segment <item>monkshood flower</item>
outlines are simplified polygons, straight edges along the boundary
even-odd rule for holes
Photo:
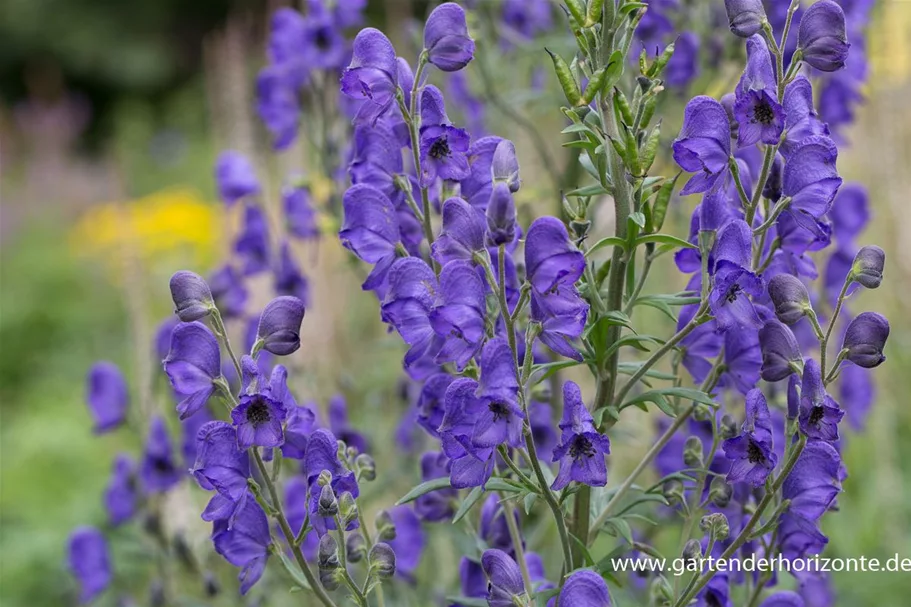
[[[251,163],[244,155],[239,152],[231,150],[227,150],[221,153],[216,163],[215,172],[216,185],[221,199],[230,206],[242,199],[259,195],[261,191],[261,187],[257,179]]]
[[[197,445],[197,457],[190,472],[203,489],[216,491],[233,502],[238,504],[247,491],[247,479],[250,475],[249,459],[246,451],[239,448],[236,430],[232,425],[222,421],[211,421],[204,424],[199,430],[196,437]]]
[[[727,386],[732,385],[743,394],[747,394],[759,381],[762,358],[758,332],[751,330],[735,330],[724,331],[724,343],[723,347],[725,370],[719,381],[719,386]]]
[[[178,468],[174,460],[173,447],[164,420],[156,415],[151,421],[140,467],[139,476],[144,493],[163,493],[175,486],[182,479],[182,472]]]
[[[201,276],[190,271],[183,270],[177,272],[171,277],[169,285],[173,301],[175,305],[175,312],[182,322],[189,322],[199,320],[211,313],[214,303],[214,298],[209,286]]]
[[[238,404],[231,412],[231,418],[236,430],[238,448],[244,450],[254,446],[267,447],[279,447],[284,443],[283,425],[288,413],[285,400],[289,392],[287,388],[287,371],[282,365],[276,365],[272,372],[269,384],[265,385],[264,378],[258,378],[259,371],[255,362],[249,357],[245,356],[242,363],[245,375],[249,373],[258,379],[245,386],[246,390],[241,396]]]
[[[560,444],[553,450],[553,462],[559,461],[559,472],[552,485],[552,489],[561,490],[571,481],[593,486],[604,486],[607,481],[607,474],[605,456],[610,453],[610,440],[598,432],[594,425],[592,417],[582,399],[581,392],[578,385],[570,381],[564,383],[563,390],[564,412],[559,426],[562,432]]]
[[[727,224],[719,233],[713,252],[715,264],[713,288],[709,298],[709,303],[719,329],[723,331],[738,327],[761,328],[762,322],[749,296],[758,297],[763,293],[762,279],[749,270],[751,266],[750,255],[752,244],[752,231],[743,220],[735,220]]]
[[[389,272],[388,289],[381,311],[383,321],[394,326],[406,343],[411,346],[404,358],[404,368],[414,379],[414,374],[423,375],[420,363],[423,358],[436,355],[443,340],[437,336],[430,322],[429,315],[436,298],[437,287],[436,278],[432,269],[419,258],[408,257],[397,260]]]
[[[470,262],[454,261],[445,265],[439,277],[438,304],[430,311],[429,320],[434,330],[444,341],[434,360],[440,364],[451,362],[455,364],[458,371],[462,371],[468,363],[481,349],[485,335],[486,294],[483,280]]]
[[[129,400],[129,395],[127,383],[120,370],[115,364],[107,361],[101,361],[94,364],[88,373],[87,382],[87,394],[86,398],[90,411],[95,422],[94,429],[95,433],[100,434],[115,429],[125,421]]]
[[[510,534],[508,521],[505,516],[512,516],[518,526],[520,525],[519,514],[515,509],[508,509],[503,506],[497,496],[492,494],[488,496],[484,503],[479,516],[478,531],[479,536],[487,547],[503,550],[511,556],[515,556],[515,547]]]
[[[183,399],[177,404],[177,411],[182,420],[192,416],[204,406],[216,389],[215,380],[221,377],[220,351],[217,339],[208,327],[199,322],[178,324],[172,331],[170,350],[163,363],[164,369],[176,394]]]
[[[543,453],[552,452],[558,442],[558,436],[552,424],[552,407],[548,402],[538,401],[533,401],[529,403],[529,424],[531,429],[532,437],[538,450]]]
[[[717,326],[714,319],[700,325],[683,339],[680,344],[683,365],[690,374],[696,384],[700,384],[707,376],[711,370],[715,358],[720,354],[724,339],[717,330]],[[698,308],[698,304],[682,307],[678,320],[677,331],[681,329],[691,321]]]
[[[137,488],[135,480],[136,471],[135,464],[131,458],[124,454],[120,454],[115,458],[109,483],[104,493],[104,504],[108,514],[108,519],[111,524],[116,526],[130,520],[135,513],[137,498]]]
[[[487,228],[487,244],[493,247],[510,244],[516,239],[516,213],[515,204],[508,183],[500,181],[494,184],[486,212]]]
[[[812,310],[807,289],[803,282],[796,277],[788,274],[780,274],[772,277],[768,285],[768,294],[774,306],[775,313],[779,320],[785,324],[792,325],[805,316],[808,312]]]
[[[344,36],[335,22],[333,15],[322,2],[311,0],[308,4],[308,9],[304,24],[302,45],[301,50],[304,61],[309,67],[325,70],[337,70],[342,68],[347,57],[347,50]]]
[[[108,545],[102,533],[94,527],[79,527],[70,534],[68,545],[68,568],[79,584],[80,588],[80,603],[86,604],[90,602],[103,592],[110,584],[113,578],[111,567]]]
[[[801,18],[798,35],[799,50],[804,61],[818,70],[826,72],[834,72],[844,67],[850,46],[847,42],[845,16],[841,7],[832,0],[822,0],[809,7]]]
[[[747,40],[747,53],[748,57],[746,69],[735,90],[734,115],[739,125],[738,143],[742,147],[750,146],[760,142],[771,145],[778,144],[785,122],[785,110],[778,102],[772,57],[764,38],[759,35],[754,35]]]
[[[300,12],[290,8],[280,8],[273,13],[270,25],[270,33],[267,48],[270,63],[276,68],[276,72],[280,71],[288,82],[289,89],[299,88],[305,84],[309,75],[309,67],[305,61],[302,52],[302,44],[305,34],[306,20]]]
[[[243,278],[231,264],[225,264],[209,276],[209,286],[214,304],[224,318],[235,318],[243,315],[248,297],[248,291],[244,285]],[[184,318],[180,313],[180,304],[177,311],[182,321],[199,320],[199,318]],[[174,295],[175,303],[178,297]]]
[[[551,30],[553,26],[550,1],[542,0],[504,0],[502,10],[502,18],[504,23],[526,39],[533,39],[537,34]]]
[[[182,436],[180,449],[184,464],[187,469],[192,468],[195,462],[197,455],[197,444],[196,439],[199,429],[206,423],[214,419],[207,407],[201,409],[198,413],[184,420],[181,420],[181,432]]]
[[[284,484],[284,493],[285,513],[290,527],[295,535],[299,534],[304,522],[308,520],[309,513],[307,500],[308,484],[305,478],[299,475],[295,475],[287,480]],[[301,546],[303,553],[308,560],[313,560],[316,556],[319,537],[315,530],[310,530],[305,536]]]
[[[472,437],[485,404],[476,394],[479,383],[469,378],[461,378],[454,381],[448,388],[445,395],[445,410],[443,420],[439,428],[443,451],[452,461],[450,472],[450,482],[452,487],[458,489],[484,485],[492,474],[494,461],[492,457],[493,449],[476,447],[472,442]]]
[[[481,375],[477,395],[484,406],[479,413],[471,438],[473,445],[480,447],[494,447],[505,442],[512,446],[521,446],[524,413],[518,401],[519,386],[515,368],[515,359],[505,338],[497,337],[487,342],[482,352],[480,362]]]
[[[841,459],[836,449],[828,442],[811,440],[806,445],[790,474],[786,478],[782,486],[782,498],[791,502],[782,517],[778,528],[780,549],[785,558],[793,559],[820,552],[828,541],[818,528],[817,522],[833,503],[837,495],[841,491],[842,467]]]
[[[483,216],[462,199],[455,197],[444,201],[442,208],[442,230],[439,236],[432,245],[432,256],[439,263],[444,266],[451,261],[459,260],[473,262],[475,254],[485,251],[485,225]]]
[[[353,52],[351,62],[341,77],[341,92],[350,98],[363,101],[354,120],[355,124],[374,124],[393,104],[398,83],[398,70],[395,50],[386,36],[376,28],[365,28],[358,33],[353,43]]]
[[[271,538],[268,520],[265,513],[250,492],[242,499],[230,525],[225,521],[215,521],[212,539],[216,551],[232,565],[242,568],[237,578],[240,582],[240,593],[244,596],[263,575],[270,552]]]
[[[397,179],[405,172],[401,150],[404,144],[390,125],[384,120],[372,126],[366,125],[355,126],[351,158],[348,169],[352,184],[362,184],[371,186],[381,191],[391,200],[402,195],[397,184]],[[414,215],[409,208],[408,213]]]
[[[475,46],[473,39],[468,34],[465,12],[457,3],[447,2],[434,9],[428,17],[424,29],[424,48],[429,62],[445,72],[454,72],[462,69],[472,60]]]
[[[416,403],[417,417],[417,423],[435,438],[439,437],[438,429],[443,420],[444,410],[444,400],[447,389],[455,379],[447,373],[435,373],[427,378],[422,387]]]
[[[834,143],[825,136],[813,136],[807,138],[793,151],[785,164],[783,176],[783,194],[791,199],[790,209],[795,212],[795,218],[802,223],[806,222],[805,214],[817,220],[831,208],[834,197],[842,183],[836,169],[837,149]]]
[[[840,188],[828,213],[828,217],[832,223],[832,230],[836,239],[842,243],[849,243],[863,231],[870,219],[869,202],[869,196],[867,190],[861,185],[854,183],[849,183]]]
[[[679,135],[673,145],[674,159],[684,170],[695,174],[681,191],[681,195],[705,192],[711,190],[723,181],[728,172],[731,142],[729,121],[724,107],[716,100],[706,96],[697,96],[688,102],[684,112],[684,121]]]
[[[793,373],[800,373],[802,365],[802,358],[797,341],[792,331],[785,325],[777,320],[771,319],[766,321],[759,333],[759,339],[762,352],[762,366],[760,372],[762,379],[772,382],[780,381]]]
[[[414,511],[420,519],[429,522],[440,522],[446,520],[450,520],[455,512],[455,505],[459,494],[452,486],[441,489],[424,494],[415,500]],[[422,481],[428,481],[437,478],[449,477],[449,460],[444,453],[436,452],[427,452],[421,455],[420,465]]]
[[[366,438],[351,425],[347,410],[347,404],[344,396],[337,394],[330,398],[328,405],[329,428],[338,440],[342,441],[349,447],[354,447],[360,453],[365,453],[369,450]]]
[[[755,487],[761,487],[777,464],[778,458],[773,451],[773,441],[771,417],[765,397],[759,389],[753,389],[746,396],[746,418],[742,426],[740,435],[723,441],[725,456],[733,462],[726,478],[729,483],[746,482]]]
[[[851,321],[847,328],[842,346],[842,350],[847,350],[847,359],[862,368],[873,368],[883,363],[887,359],[882,352],[890,332],[890,328],[888,320],[880,314],[872,312],[865,312],[860,314]]]
[[[879,287],[882,281],[885,261],[885,253],[880,247],[873,245],[861,247],[855,257],[850,276],[852,280],[869,289],[875,289]]]
[[[442,93],[435,86],[427,85],[421,93],[421,105],[420,150],[421,168],[420,183],[422,187],[428,187],[439,177],[446,180],[458,181],[469,176],[469,166],[466,154],[469,150],[470,136],[466,130],[452,126],[446,114]]]
[[[801,430],[810,438],[819,440],[832,442],[838,440],[839,436],[837,425],[843,417],[844,413],[832,397],[826,393],[819,364],[814,359],[807,359],[805,362],[801,388],[799,418]]]
[[[508,140],[502,140],[496,147],[492,158],[491,171],[494,183],[505,183],[508,187],[510,192],[515,192],[519,190],[521,183],[519,172],[520,170],[514,143]]]
[[[311,239],[318,238],[320,234],[317,213],[311,202],[309,189],[304,185],[285,187],[282,192],[283,210],[287,228],[290,234],[302,239]]]
[[[460,182],[460,195],[474,208],[480,211],[485,211],[491,196],[493,187],[492,170],[493,157],[497,148],[504,139],[494,136],[479,138],[472,143],[468,153],[468,158],[470,166],[470,175]]]
[[[361,287],[365,290],[376,290],[384,288],[389,270],[397,256],[397,247],[400,243],[399,227],[394,206],[386,195],[374,188],[364,185],[355,185],[345,192],[343,197],[344,219],[339,235],[343,246],[356,254],[362,260],[376,265]]]
[[[819,117],[814,107],[812,85],[805,75],[800,74],[790,83],[786,86],[782,101],[785,114],[784,126],[786,134],[780,146],[781,153],[786,157],[803,141],[813,136],[829,136],[829,128]]]
[[[761,603],[759,607],[804,607],[805,603],[803,598],[797,593],[790,591],[779,591],[769,596]]]
[[[767,20],[762,0],[725,0],[725,7],[731,31],[737,36],[744,38],[749,38],[758,33],[762,26]]]
[[[603,578],[593,571],[584,569],[575,572],[567,579],[559,595],[559,604],[564,605],[586,607],[610,607],[611,603],[608,588]]]
[[[312,406],[297,406],[292,403],[294,397],[285,397],[284,402],[288,413],[284,432],[285,440],[281,448],[284,457],[300,460],[304,458],[309,440],[309,437],[315,426],[316,419]]]
[[[284,68],[276,66],[266,66],[260,72],[256,81],[255,93],[257,114],[273,137],[273,147],[277,152],[287,148],[297,139],[301,110],[298,96],[296,80],[300,78],[295,68]]]
[[[395,573],[409,581],[414,581],[414,573],[420,562],[427,540],[426,535],[421,525],[421,521],[410,506],[405,505],[392,508],[388,512],[395,529],[395,538],[387,541],[395,554]]]
[[[264,212],[258,204],[251,203],[246,205],[244,212],[244,221],[242,229],[238,234],[234,244],[234,249],[242,261],[242,272],[247,276],[269,269],[269,246],[268,223]]]
[[[305,314],[305,305],[299,298],[291,296],[279,296],[268,303],[262,312],[257,329],[255,350],[263,349],[277,356],[287,356],[300,348],[300,327]]]
[[[573,286],[585,269],[584,255],[570,242],[566,226],[556,218],[547,216],[536,219],[530,227],[526,236],[525,257],[528,279],[534,291],[542,295],[555,294],[559,286]]]
[[[517,603],[515,598],[523,595],[526,591],[519,566],[507,553],[496,549],[492,549],[484,552],[482,556],[482,567],[488,579],[488,588],[487,599],[489,607],[514,607]]]
[[[274,286],[276,294],[293,296],[302,301],[305,306],[309,304],[310,296],[310,290],[308,281],[301,271],[296,262],[289,241],[281,242],[277,268],[275,270],[275,281]]]

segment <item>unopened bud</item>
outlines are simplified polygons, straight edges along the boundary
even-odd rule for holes
[[[395,574],[396,566],[395,552],[387,543],[379,542],[370,549],[368,556],[369,574],[384,580],[390,578]]]
[[[320,584],[327,590],[331,592],[336,590],[339,588],[340,584],[338,577],[338,569],[321,569],[319,571],[319,576]]]
[[[808,311],[812,309],[809,296],[806,287],[801,280],[791,274],[778,274],[769,281],[768,292],[774,306],[776,315],[780,321],[787,325],[792,325],[806,315]]]
[[[368,481],[373,481],[376,477],[376,467],[374,459],[369,454],[359,454],[355,460],[355,465],[357,469],[358,478]]]
[[[318,502],[318,514],[322,517],[333,517],[339,512],[338,501],[330,483],[322,486]]]
[[[727,539],[730,531],[727,517],[722,513],[712,513],[703,517],[700,522],[700,528],[707,533],[717,542]]]
[[[331,483],[332,479],[332,473],[328,470],[323,470],[318,474],[317,484],[321,487],[327,486]]]
[[[338,545],[332,534],[326,533],[320,538],[318,546],[318,565],[319,569],[334,569],[339,567]]]
[[[862,247],[855,257],[849,277],[849,279],[854,281],[869,289],[875,289],[879,287],[883,278],[883,270],[885,262],[885,252],[880,247],[873,245]]]
[[[358,519],[358,508],[354,496],[349,492],[343,492],[339,498],[338,512],[344,529],[347,529],[352,523]]]
[[[175,312],[181,321],[188,322],[199,320],[211,313],[215,305],[209,286],[201,276],[192,272],[183,270],[175,273],[170,280],[170,288],[175,308]]]
[[[846,358],[858,366],[866,368],[874,368],[886,360],[883,350],[890,333],[890,326],[888,320],[880,314],[873,312],[865,312],[860,314],[851,321],[846,331],[842,347],[846,351]]]
[[[684,487],[681,481],[676,479],[672,479],[665,482],[662,487],[662,494],[670,505],[672,506],[678,503],[683,503],[684,499]]]
[[[348,534],[346,541],[346,549],[349,562],[359,562],[366,556],[367,552],[366,543],[364,537],[358,532]]]
[[[723,414],[720,425],[720,438],[724,440],[737,436],[739,432],[736,420],[729,414]]]
[[[725,508],[729,503],[734,489],[727,483],[723,477],[715,477],[711,483],[710,487],[709,496],[710,501],[718,508]]]
[[[703,445],[701,439],[695,436],[691,436],[686,439],[683,457],[685,465],[690,468],[701,468],[703,465]]]
[[[384,510],[380,510],[375,519],[375,524],[379,538],[385,541],[390,541],[396,539],[396,530],[395,525],[391,518],[390,514]]]
[[[685,545],[681,555],[684,560],[691,561],[701,558],[703,555],[701,545],[699,541],[691,538]]]

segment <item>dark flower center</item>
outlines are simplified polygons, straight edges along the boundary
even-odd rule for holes
[[[723,607],[723,605],[719,597],[718,597],[712,592],[708,592],[705,596],[705,602],[708,607]]]
[[[740,285],[735,282],[728,290],[725,295],[725,299],[730,303],[734,303],[742,289]]]
[[[772,124],[775,118],[774,112],[768,101],[763,100],[755,105],[753,112],[753,121],[765,125]]]
[[[429,155],[430,157],[438,160],[450,156],[451,152],[449,147],[447,137],[438,137],[433,143],[429,151]]]
[[[507,418],[510,412],[508,408],[504,403],[498,402],[491,402],[489,405],[489,409],[493,414],[493,418],[495,422],[503,418]]]
[[[750,440],[747,451],[748,458],[750,463],[761,463],[765,461],[765,456],[764,456],[760,447],[754,441]]]
[[[258,397],[248,406],[246,413],[246,420],[254,425],[258,425],[269,422],[271,420],[271,416],[268,405],[262,397]]]
[[[578,459],[583,455],[590,458],[594,456],[596,452],[590,440],[586,437],[578,434],[573,440],[573,442],[570,447],[569,453],[573,459]]]
[[[174,467],[170,459],[166,457],[152,457],[151,460],[152,467],[155,472],[162,473],[169,473],[173,471]]]
[[[327,49],[330,45],[330,40],[329,32],[325,28],[321,28],[316,32],[314,40],[317,47],[322,50]]]
[[[824,415],[824,410],[822,406],[814,406],[809,416],[808,424],[812,426],[816,426],[823,419]]]

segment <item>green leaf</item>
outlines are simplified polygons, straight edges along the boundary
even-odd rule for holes
[[[571,533],[569,535],[570,539],[575,545],[581,549],[584,558],[585,564],[584,566],[590,566],[594,565],[594,561],[585,543],[577,537]]]
[[[530,492],[525,495],[523,499],[523,503],[526,514],[530,514],[534,504],[537,499],[538,495],[535,493]]]
[[[718,406],[712,396],[704,392],[697,389],[680,387],[667,387],[658,391],[666,395],[678,397],[714,407]]]
[[[621,537],[629,544],[633,544],[634,542],[631,528],[628,522],[621,518],[612,517],[606,520],[601,530],[602,531],[614,536]]]
[[[607,246],[614,246],[619,247],[625,251],[627,242],[623,239],[615,236],[610,237],[606,237],[599,240],[589,248],[586,254],[588,256],[600,249]]]
[[[677,414],[673,407],[659,390],[649,390],[628,400],[620,406],[620,410],[632,406],[636,406],[641,409],[646,410],[643,403],[652,402],[663,412],[670,417],[676,417]]]
[[[610,194],[601,184],[596,184],[591,185],[576,189],[571,191],[566,194],[567,197],[589,197]]]
[[[296,563],[292,562],[283,549],[278,549],[273,553],[279,556],[279,559],[283,567],[292,578],[295,584],[302,589],[306,590],[310,590],[309,584]]]
[[[413,488],[395,504],[402,505],[410,502],[428,493],[433,491],[450,487],[450,479],[447,477],[433,479],[422,483]]]
[[[531,374],[535,379],[534,383],[538,383],[549,377],[555,373],[563,369],[573,367],[584,363],[574,360],[562,360],[560,361],[537,364],[533,365]],[[535,375],[538,373],[544,371],[540,376]]]
[[[636,224],[641,228],[645,228],[645,222],[646,220],[644,214],[640,212],[634,212],[629,215],[629,220]]]
[[[566,134],[583,132],[592,133],[591,127],[584,123],[576,123],[564,128],[561,132],[561,134]]]
[[[652,335],[627,335],[622,337],[611,345],[604,354],[605,358],[611,355],[620,348],[626,346],[630,346],[644,352],[651,351],[643,345],[649,343],[656,344],[660,344],[664,341]]]
[[[481,487],[474,487],[462,502],[459,508],[455,514],[452,523],[455,524],[462,520],[467,515],[470,510],[483,496],[484,492]]]
[[[628,375],[634,375],[644,363],[642,362],[620,362],[618,365],[618,371],[623,374]],[[646,377],[668,381],[672,381],[676,379],[676,375],[655,370],[656,369],[649,369],[645,374]]]
[[[664,234],[646,234],[636,238],[635,245],[637,246],[648,243],[656,243],[664,245],[672,245],[678,248],[686,248],[697,249],[699,247],[675,236]]]

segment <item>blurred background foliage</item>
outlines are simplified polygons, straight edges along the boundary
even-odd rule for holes
[[[114,452],[139,450],[138,439],[127,433],[95,438],[84,404],[84,373],[98,357],[118,361],[134,379],[150,360],[154,326],[170,312],[165,279],[183,266],[206,273],[226,251],[225,238],[238,221],[215,201],[211,166],[217,151],[229,145],[257,155],[262,172],[274,177],[303,166],[304,154],[292,151],[277,160],[266,153],[266,136],[250,112],[252,77],[263,61],[263,43],[269,13],[279,2],[235,1],[6,0],[0,4],[0,161],[3,170],[0,236],[0,604],[10,607],[71,604],[74,590],[64,568],[65,537],[78,524],[104,524],[100,497]],[[906,107],[911,94],[911,1],[880,0],[869,39],[873,73],[858,123],[847,133],[851,143],[838,160],[842,174],[869,187],[874,217],[864,241],[879,244],[888,252],[887,281],[856,306],[884,312],[894,324],[886,363],[877,374],[878,395],[866,432],[846,438],[847,479],[839,513],[826,518],[830,556],[911,557],[911,335],[907,284],[911,281],[911,217],[906,202],[911,186],[911,124]],[[384,334],[373,299],[360,293],[361,274],[335,241],[333,219],[326,217],[326,237],[299,253],[315,296],[304,323],[304,348],[292,359],[300,400],[316,399],[323,411],[327,397],[341,390],[348,398],[353,425],[371,437],[382,482],[367,487],[374,509],[392,503],[417,479],[417,464],[392,446],[404,404],[397,390],[400,343]],[[495,106],[488,117],[498,134],[517,140],[525,183],[519,201],[540,212],[552,211],[553,190],[533,141]],[[842,573],[834,575],[843,605],[905,605],[911,584],[906,574]],[[458,544],[473,541],[461,530],[441,526],[417,578],[439,592],[455,583]],[[650,444],[651,420],[643,414],[626,421],[610,463],[618,478]],[[390,0],[369,3],[370,22],[390,31],[394,40],[410,40],[409,15],[424,15],[424,3]],[[521,99],[547,139],[549,153],[560,160],[558,99],[549,91]],[[120,589],[147,584],[146,555],[136,554],[127,529],[113,538]],[[537,51],[517,63],[489,62],[504,99],[514,100],[509,81],[543,63]],[[203,546],[207,529],[195,519],[199,503],[182,510],[196,542]],[[675,233],[683,234],[692,201],[682,201]],[[235,604],[232,573],[224,569],[228,590],[223,604]],[[406,590],[397,604],[415,604]],[[188,491],[175,499],[200,501]],[[113,591],[102,602],[115,604]]]

